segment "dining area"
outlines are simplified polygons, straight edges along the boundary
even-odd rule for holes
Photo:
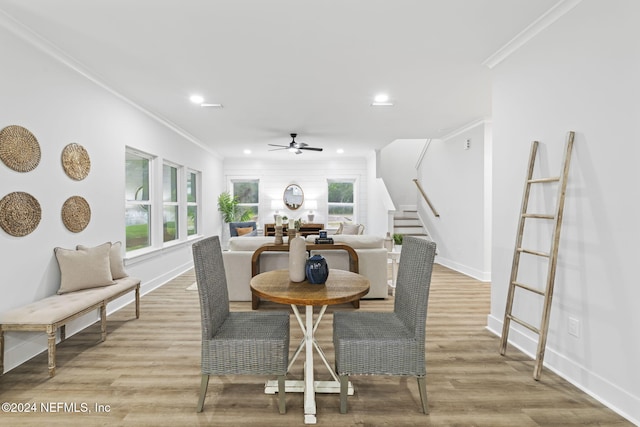
[[[302,419],[305,424],[316,424],[318,420],[316,397],[321,394],[335,396],[341,415],[348,412],[348,397],[359,392],[349,379],[355,376],[395,376],[414,378],[420,399],[416,410],[428,415],[425,357],[425,333],[428,299],[436,243],[424,238],[408,238],[399,266],[393,312],[371,312],[355,308],[334,312],[331,320],[322,320],[328,308],[357,301],[369,291],[369,280],[355,271],[329,269],[324,283],[316,283],[312,280],[292,281],[288,269],[263,272],[253,276],[250,285],[254,297],[282,306],[276,309],[239,312],[230,310],[219,238],[214,236],[193,244],[194,267],[198,288],[202,320],[202,373],[197,412],[204,412],[209,381],[212,376],[239,375],[259,375],[267,377],[262,392],[266,395],[277,395],[278,411],[281,415],[292,409],[287,403],[287,395],[302,393],[303,397]],[[332,323],[332,348],[320,345],[315,332],[328,321]],[[297,360],[303,361],[302,375],[292,369]],[[289,343],[294,335],[302,337]],[[334,353],[333,360],[326,356]]]

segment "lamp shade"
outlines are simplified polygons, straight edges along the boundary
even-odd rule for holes
[[[318,208],[318,204],[316,200],[307,200],[306,202],[305,200],[304,206],[309,210],[315,210]]]

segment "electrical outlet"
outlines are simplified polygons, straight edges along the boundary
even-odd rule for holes
[[[579,338],[580,332],[580,323],[578,319],[573,318],[569,317],[568,329],[568,333],[573,336],[577,338]]]

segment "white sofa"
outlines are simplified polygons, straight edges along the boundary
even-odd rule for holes
[[[370,280],[370,292],[363,298],[368,299],[384,298],[388,297],[387,270],[387,251],[384,247],[384,238],[368,235],[333,235],[334,242],[348,244],[354,249],[358,256],[359,264],[359,272]],[[232,237],[229,241],[229,250],[223,252],[223,257],[227,280],[230,301],[251,301],[252,296],[249,285],[251,277],[251,259],[254,251],[264,243],[274,243],[274,237],[259,236],[251,237]],[[260,272],[269,271],[277,269],[288,268],[288,252],[262,252],[260,260]],[[349,256],[347,252],[342,250],[324,250],[322,251],[312,251],[312,255],[318,253],[325,257],[330,268],[345,270],[349,270]],[[317,236],[307,236],[307,240],[312,244]]]

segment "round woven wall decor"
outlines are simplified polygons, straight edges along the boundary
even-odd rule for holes
[[[3,197],[0,201],[0,225],[4,231],[13,236],[19,237],[27,235],[36,229],[41,219],[41,208],[39,202],[30,194],[23,192],[12,192]]]
[[[85,148],[80,145],[75,143],[70,143],[62,150],[62,163],[65,173],[71,178],[75,180],[82,180],[89,174],[91,165],[89,155]]]
[[[40,162],[41,154],[39,143],[33,134],[26,128],[16,125],[11,125],[0,130],[0,158],[10,169],[20,172],[27,172],[36,168]]]
[[[84,230],[90,222],[91,212],[88,202],[82,196],[72,196],[65,201],[62,207],[61,214],[63,222],[67,229],[73,232],[77,233]]]

